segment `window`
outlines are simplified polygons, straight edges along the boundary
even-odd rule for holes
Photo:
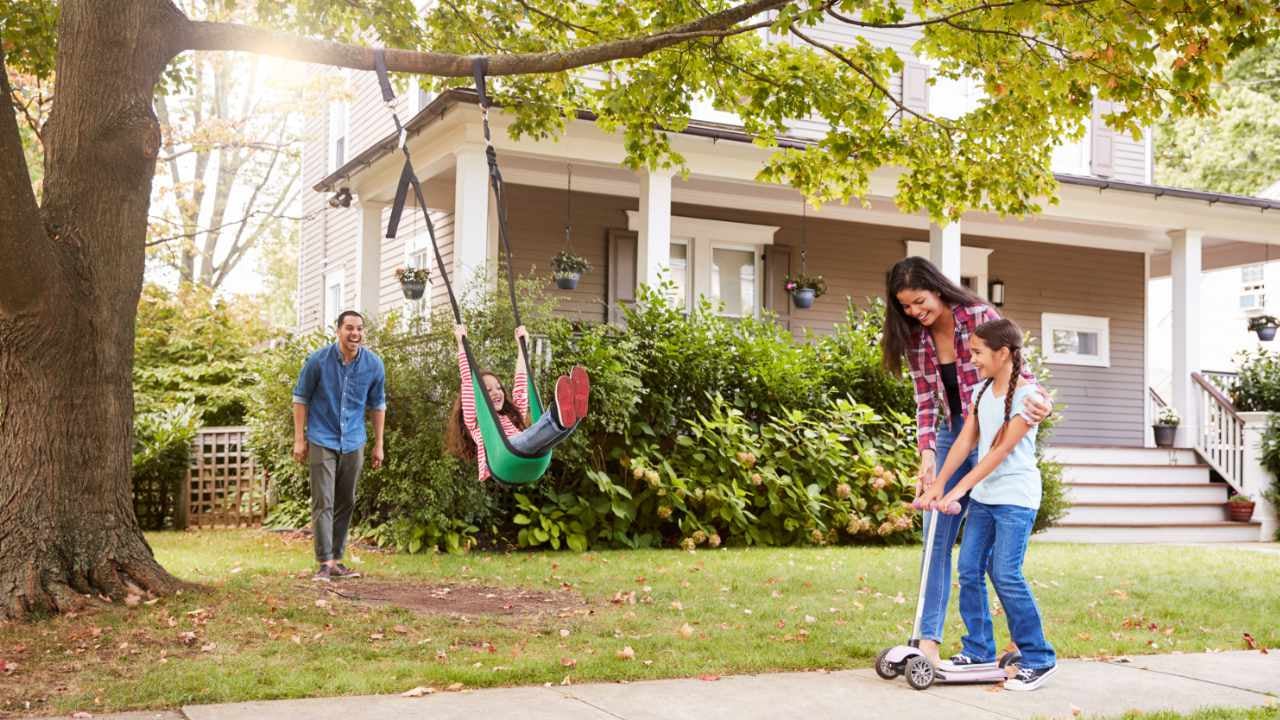
[[[408,90],[409,111],[408,113],[409,117],[413,117],[430,103],[436,96],[436,94],[423,86],[422,78],[416,77],[411,78]]]
[[[672,216],[668,274],[675,287],[671,295],[672,302],[680,307],[689,308],[698,296],[706,297],[715,303],[723,303],[722,314],[729,317],[756,317],[762,307],[763,295],[758,278],[763,278],[763,249],[772,242],[778,227],[676,216]],[[629,229],[637,230],[638,212],[628,211]]]
[[[1264,311],[1266,306],[1266,292],[1264,272],[1264,264],[1255,264],[1241,267],[1241,279],[1242,283],[1240,299],[1240,309],[1246,311]]]
[[[420,228],[405,240],[405,267],[420,268],[426,268],[432,271],[432,281],[436,279],[435,269],[432,261],[433,253],[428,232],[425,226]],[[432,285],[429,283],[421,299],[415,300],[404,298],[404,312],[406,319],[419,318],[425,318],[429,316]]]
[[[344,101],[331,101],[329,105],[328,128],[328,171],[333,172],[346,163],[348,152],[348,142],[350,119],[349,104]]]
[[[1078,140],[1066,141],[1056,146],[1053,150],[1051,169],[1055,172],[1077,175],[1091,175],[1091,160],[1090,151],[1092,140],[1090,123],[1084,123],[1084,135]]]
[[[1109,367],[1109,318],[1045,313],[1042,316],[1042,331],[1047,363],[1103,367]]]
[[[324,323],[326,328],[334,328],[338,315],[342,312],[344,299],[344,278],[341,270],[325,273],[324,292]]]

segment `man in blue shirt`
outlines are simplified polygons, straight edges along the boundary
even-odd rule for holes
[[[341,563],[356,497],[356,485],[362,468],[366,443],[365,412],[369,412],[375,435],[371,466],[376,470],[384,461],[383,436],[386,406],[384,365],[380,358],[362,345],[364,337],[363,316],[354,311],[343,311],[337,321],[337,342],[316,351],[307,358],[293,391],[293,409],[295,433],[293,456],[296,461],[309,464],[315,556],[320,565],[314,579],[328,581],[332,578],[360,576]]]

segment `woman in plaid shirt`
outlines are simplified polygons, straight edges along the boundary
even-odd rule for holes
[[[912,256],[896,263],[886,275],[886,317],[882,340],[883,364],[890,373],[899,373],[905,358],[915,390],[920,467],[916,491],[918,497],[935,479],[937,470],[943,464],[968,412],[973,390],[982,380],[971,359],[970,341],[977,326],[1000,316],[979,297],[948,279],[928,260]],[[936,665],[939,661],[939,649],[951,584],[951,554],[965,512],[954,515],[935,514],[937,527],[932,554],[930,571],[921,621],[920,649]],[[1043,392],[1027,400],[1027,413],[1036,424],[1049,415],[1053,407]],[[971,454],[948,482],[947,491],[976,464],[976,452]],[[1034,376],[1024,367],[1022,376],[1034,384]],[[968,496],[961,500],[962,508],[967,508]]]

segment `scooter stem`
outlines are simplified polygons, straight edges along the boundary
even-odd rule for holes
[[[922,562],[918,598],[910,644],[916,646],[920,638],[923,607],[931,563],[932,551],[936,530],[936,524],[937,510],[931,511],[925,510],[924,515],[925,536],[924,545],[924,553]]]

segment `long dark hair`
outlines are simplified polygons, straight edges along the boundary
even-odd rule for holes
[[[466,426],[460,394],[454,401],[448,421],[445,441],[446,451],[464,461],[473,461],[477,459],[476,445]],[[489,370],[481,370],[476,373],[483,389],[483,378],[487,376],[496,379],[504,394],[503,406],[496,412],[510,420],[518,430],[524,430],[529,424],[512,402],[511,395],[496,374]],[[487,394],[475,397],[477,415],[485,410],[480,407],[480,403],[490,404]]]
[[[1022,371],[1023,360],[1022,355],[1022,330],[1011,320],[1002,318],[981,324],[974,331],[992,351],[1009,348],[1011,352],[1012,367],[1008,389],[1005,396],[1005,405],[1003,423],[992,443],[992,447],[998,444],[1010,420],[1014,393],[1017,383]],[[982,397],[994,381],[994,378],[988,378],[983,385],[975,401],[974,421],[976,429],[980,430],[980,414],[976,408]]]
[[[983,300],[963,287],[951,281],[929,261],[920,257],[908,257],[895,263],[886,274],[886,313],[881,344],[883,366],[890,372],[896,374],[901,371],[902,361],[911,344],[911,337],[915,330],[921,327],[919,321],[907,315],[897,297],[898,293],[904,290],[920,290],[934,292],[947,304],[972,305],[983,304]]]

